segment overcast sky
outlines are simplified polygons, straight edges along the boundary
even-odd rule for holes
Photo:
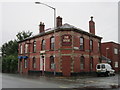
[[[56,8],[57,12],[56,11],[56,16],[61,16],[63,19],[63,24],[66,23],[70,24],[74,26],[82,29],[85,31],[89,32],[89,21],[91,16],[95,17],[93,18],[95,22],[96,35],[103,37],[102,42],[106,42],[111,41],[118,42],[118,3],[116,2],[42,2]],[[34,35],[39,33],[39,28],[38,26],[41,21],[45,23],[45,28],[52,28],[54,25],[54,16],[53,11],[52,9],[40,4],[41,5],[37,5],[33,2],[1,2],[0,5],[0,12],[1,10],[0,17],[0,21],[2,36],[2,44],[10,40],[12,40],[16,38],[16,34],[20,31],[26,31],[30,30]]]

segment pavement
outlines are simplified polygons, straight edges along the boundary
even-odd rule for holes
[[[117,90],[120,89],[120,85],[118,84],[118,80],[119,74],[114,75],[116,76],[104,77],[89,76],[85,76],[69,77],[65,77],[55,76],[57,77],[51,76],[27,76],[16,74],[2,74],[2,88],[67,88],[71,89],[70,88],[74,89],[83,88],[108,88],[113,90]],[[1,75],[0,77],[1,79]]]

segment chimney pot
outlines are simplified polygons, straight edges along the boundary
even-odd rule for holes
[[[44,31],[44,27],[45,27],[44,23],[40,22],[39,29],[39,33],[45,32]]]
[[[95,34],[95,22],[93,20],[93,16],[91,16],[91,20],[89,22],[89,31],[90,33]]]
[[[57,24],[56,26],[58,27],[62,26],[62,19],[59,15],[56,20]]]
[[[93,16],[91,16],[91,21],[93,21]]]

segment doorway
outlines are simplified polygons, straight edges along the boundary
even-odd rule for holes
[[[63,76],[70,76],[71,74],[71,56],[62,56],[62,70]]]
[[[45,55],[40,55],[40,71],[44,71],[43,70],[45,71]]]

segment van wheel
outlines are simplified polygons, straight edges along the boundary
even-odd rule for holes
[[[115,73],[112,75],[115,76]]]
[[[105,74],[106,77],[111,75],[110,74],[108,71],[107,71]]]
[[[100,77],[100,74],[97,74],[97,77]]]

